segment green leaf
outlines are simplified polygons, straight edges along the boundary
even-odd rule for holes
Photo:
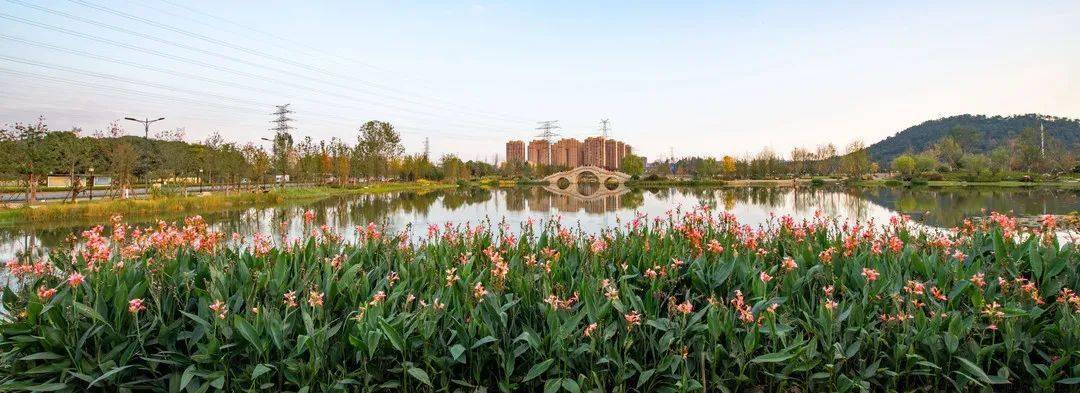
[[[967,371],[977,379],[981,382],[988,384],[992,383],[990,378],[979,366],[972,362],[964,358],[960,357],[955,358],[961,363],[961,367]]]
[[[452,346],[451,346],[449,350],[452,358],[455,360],[459,360],[462,354],[464,353],[465,349],[461,344],[456,344]]]
[[[101,323],[108,326],[112,326],[104,319],[104,317],[94,309],[82,303],[78,302],[74,302],[74,307],[76,311]]]
[[[651,377],[655,373],[656,369],[650,369],[641,372],[639,376],[638,381],[636,386],[640,389]]]
[[[494,342],[497,340],[492,336],[486,336],[476,341],[472,346],[473,350],[474,349],[488,343]]]
[[[1073,378],[1068,378],[1059,380],[1055,383],[1069,385],[1080,384],[1080,377],[1071,377]]]
[[[580,387],[578,383],[572,379],[566,378],[562,380],[562,387],[566,390],[572,393],[580,393]]]
[[[112,369],[104,373],[89,384],[89,386],[94,386],[99,382],[105,380],[119,372],[123,370],[135,366],[133,365],[125,365],[127,366],[117,367]]]
[[[404,346],[402,337],[400,333],[396,328],[389,324],[384,320],[379,320],[379,324],[380,328],[391,343],[393,347],[399,351],[399,352],[403,352]]]
[[[271,369],[271,368],[264,364],[260,364],[256,365],[252,373],[251,377],[253,380],[266,373],[272,370]]]
[[[190,383],[192,379],[195,375],[196,369],[194,364],[187,366],[181,377],[180,384],[178,390],[184,390],[186,386]]]
[[[547,371],[554,363],[554,359],[549,359],[535,365],[527,372],[525,377],[522,381],[528,381],[533,379],[537,377]]]
[[[65,356],[50,352],[39,352],[34,354],[19,358],[20,361],[46,360],[52,360],[64,358]]]
[[[782,362],[791,358],[795,356],[795,354],[786,352],[777,352],[758,356],[751,360],[752,363],[771,363]]]
[[[428,386],[432,386],[428,374],[422,369],[415,367],[409,367],[408,372],[412,377],[418,380],[422,383]]]
[[[259,340],[259,336],[252,325],[244,318],[238,315],[234,316],[234,326],[243,338],[255,347],[261,354],[261,347],[262,340]]]
[[[57,391],[65,389],[69,386],[63,383],[45,383],[42,384],[26,387],[26,391],[35,392],[46,392]]]

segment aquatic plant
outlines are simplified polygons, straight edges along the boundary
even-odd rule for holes
[[[141,228],[126,224],[118,217],[73,239],[69,247],[53,250],[47,260],[7,262],[5,271],[14,281],[5,289],[0,327],[0,390],[313,391],[613,391],[876,390],[963,390],[1003,385],[1016,390],[1070,389],[1080,382],[1080,281],[1078,248],[1053,236],[1057,223],[1050,217],[1035,231],[1018,227],[1014,218],[996,214],[949,231],[918,230],[902,216],[885,223],[849,222],[821,215],[805,220],[776,216],[760,227],[742,226],[733,215],[701,208],[653,217],[636,216],[598,233],[582,233],[557,220],[521,222],[514,231],[508,222],[461,223],[427,227],[424,236],[388,232],[374,224],[357,228],[357,238],[347,239],[305,217],[307,235],[296,240],[272,232],[245,239],[213,231],[198,217]]]

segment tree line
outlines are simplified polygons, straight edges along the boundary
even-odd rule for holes
[[[981,149],[980,143],[985,140],[984,134],[978,129],[968,126],[956,126],[948,135],[941,138],[927,148],[918,152],[908,151],[892,159],[891,166],[905,181],[917,178],[931,179],[946,173],[957,173],[965,181],[995,181],[1011,178],[1031,179],[1031,175],[1040,174],[1052,177],[1072,171],[1080,172],[1076,153],[1052,136],[1048,136],[1033,126],[1026,127],[1016,136],[1005,141],[987,153],[979,153]]]
[[[9,184],[15,184],[25,192],[29,203],[36,202],[38,193],[48,176],[70,176],[72,201],[97,176],[111,176],[110,189],[118,195],[124,190],[147,184],[201,184],[224,189],[251,188],[287,178],[294,182],[332,184],[341,186],[360,180],[455,180],[497,174],[494,165],[480,161],[465,161],[449,153],[434,161],[423,154],[405,154],[400,135],[389,122],[369,121],[361,126],[354,141],[333,138],[319,142],[308,136],[296,142],[288,131],[277,132],[270,149],[251,143],[242,144],[225,140],[217,131],[201,141],[186,142],[183,129],[163,131],[151,138],[125,135],[119,125],[112,123],[104,130],[88,132],[78,128],[67,130],[50,130],[43,117],[32,123],[17,123],[0,128],[0,178]]]

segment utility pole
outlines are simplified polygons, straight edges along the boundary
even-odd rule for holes
[[[601,135],[601,160],[601,166],[607,166],[606,153],[606,142],[608,137],[609,123],[609,119],[601,119],[601,125],[600,129]]]
[[[271,121],[274,125],[270,130],[275,132],[273,143],[273,151],[280,177],[280,186],[284,187],[285,178],[287,170],[287,164],[288,158],[292,145],[292,137],[288,130],[294,129],[289,123],[294,120],[288,117],[289,114],[295,113],[288,108],[290,104],[283,105],[275,105],[275,111],[271,114],[277,117]]]
[[[537,129],[543,131],[537,137],[544,139],[548,142],[548,165],[551,165],[551,149],[552,139],[560,134],[554,131],[561,128],[558,124],[558,119],[553,121],[539,121]]]
[[[148,119],[150,118],[145,118],[144,120],[140,120],[135,118],[129,117],[125,117],[124,119],[144,124],[144,139],[148,139],[149,129],[149,124],[166,119],[163,117],[153,120]]]

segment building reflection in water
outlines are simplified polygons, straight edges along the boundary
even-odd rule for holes
[[[992,210],[1020,215],[1063,214],[1080,209],[1080,191],[1045,188],[865,188],[748,187],[634,188],[618,187],[614,190],[602,184],[577,184],[572,190],[546,187],[482,188],[464,188],[424,192],[402,192],[372,195],[330,197],[326,199],[221,211],[202,214],[215,230],[249,236],[255,233],[277,233],[283,222],[290,236],[297,237],[306,231],[302,218],[304,211],[313,210],[316,224],[326,225],[350,239],[355,235],[355,227],[374,223],[385,224],[397,230],[412,227],[415,232],[425,233],[428,224],[498,221],[504,217],[509,223],[558,215],[592,232],[638,212],[658,217],[676,206],[686,210],[699,205],[732,212],[744,223],[754,225],[769,220],[772,215],[790,214],[798,218],[812,216],[817,210],[827,215],[863,220],[873,218],[882,222],[899,211],[931,226],[946,227],[958,225],[963,219]],[[39,258],[52,247],[100,222],[94,221],[43,225],[32,223],[0,228],[0,261],[28,252],[30,258]],[[152,225],[159,217],[127,217],[128,221],[144,226]],[[184,218],[182,214],[161,216],[164,221],[176,221]]]

